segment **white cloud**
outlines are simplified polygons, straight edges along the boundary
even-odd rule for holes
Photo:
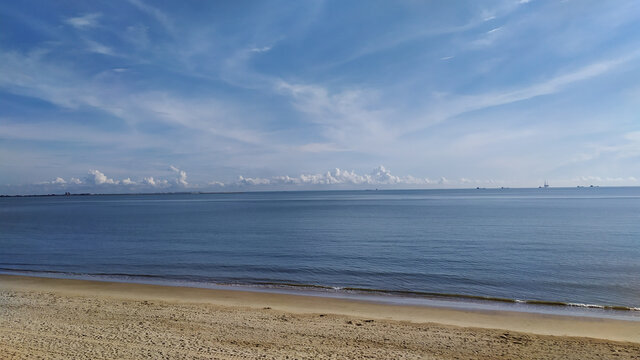
[[[265,46],[260,48],[256,47],[250,49],[251,52],[258,52],[256,53],[269,52],[267,51],[271,50],[271,46]]]
[[[471,47],[474,48],[483,47],[492,45],[499,39],[502,34],[503,27],[498,27],[490,30],[481,35],[478,39],[470,43]]]
[[[293,177],[287,175],[283,176],[276,176],[269,178],[248,178],[240,176],[236,184],[243,186],[249,185],[253,186],[260,185],[422,185],[437,184],[438,182],[425,178],[418,178],[411,176],[400,177],[393,175],[383,166],[379,166],[371,171],[371,173],[362,175],[352,171],[337,168],[333,170],[318,174],[303,174]]]
[[[323,86],[311,84],[290,83],[280,79],[274,85],[276,91],[291,98],[292,103],[296,109],[307,115],[306,120],[321,126],[323,131],[323,135],[338,147],[350,149],[368,147],[372,144],[380,145],[394,138],[395,131],[388,125],[388,119],[395,115],[392,111],[384,106],[384,102],[380,101],[379,94],[374,90],[358,88],[352,88],[339,91],[331,91]],[[352,136],[357,133],[357,137]]]
[[[407,23],[405,28],[400,31],[389,32],[389,34],[378,39],[374,42],[362,42],[363,46],[359,48],[355,47],[354,53],[339,63],[346,63],[365,56],[370,56],[373,54],[391,50],[400,45],[412,42],[422,38],[426,38],[467,32],[485,24],[490,21],[507,16],[516,10],[520,4],[508,1],[501,3],[493,8],[480,11],[468,18],[465,23],[447,25],[434,27],[430,25],[431,21],[422,22],[418,24]]]
[[[58,176],[53,180],[30,185],[33,193],[47,193],[54,190],[93,192],[103,192],[107,184],[109,190],[115,193],[138,192],[173,191],[180,188],[207,190],[222,189],[233,191],[237,189],[256,190],[265,189],[276,190],[349,189],[385,188],[390,189],[425,188],[456,188],[513,186],[513,184],[504,180],[468,178],[464,177],[453,180],[442,177],[434,179],[406,176],[396,176],[382,165],[365,174],[360,174],[354,171],[337,168],[323,173],[301,174],[297,176],[248,177],[240,176],[235,182],[225,183],[218,181],[212,181],[204,185],[190,184],[186,183],[186,173],[174,166],[169,167],[172,171],[178,174],[178,178],[172,181],[165,179],[159,179],[149,176],[137,181],[129,177],[119,180],[110,178],[98,170],[90,170],[85,182],[73,177],[68,181]],[[637,185],[640,180],[636,177],[631,176],[623,177],[582,176],[571,179],[558,179],[549,181],[558,186],[593,185],[601,185],[622,186]]]
[[[40,182],[36,184],[39,185],[61,185],[63,186],[67,184],[67,182],[64,178],[58,177],[57,177],[53,180]]]
[[[229,102],[223,102],[211,97],[189,98],[179,96],[167,91],[150,91],[146,92],[114,91],[112,86],[102,78],[89,79],[78,74],[71,68],[58,66],[54,63],[45,60],[41,54],[0,51],[0,73],[7,75],[0,77],[0,88],[15,94],[39,98],[59,106],[74,110],[83,107],[97,109],[113,115],[131,124],[143,121],[163,122],[196,133],[187,141],[192,146],[199,138],[207,146],[219,149],[231,142],[241,142],[264,147],[273,147],[274,141],[265,141],[265,135],[256,124],[245,124],[241,119],[249,118],[246,110]],[[97,136],[93,133],[89,135],[101,142],[110,143],[119,142],[124,138],[135,138],[136,146],[150,142],[139,139],[146,134],[138,133],[134,135],[129,133],[114,137]],[[94,47],[88,50],[109,55],[116,55],[108,48],[93,42]],[[13,128],[21,136],[31,136],[34,132]],[[211,142],[210,134],[219,137],[221,141]],[[170,147],[171,142],[164,143],[164,147]],[[87,126],[85,131],[89,132],[91,127]],[[156,142],[158,138],[154,137],[151,141]],[[68,134],[73,132],[63,131]]]
[[[371,179],[373,183],[388,184],[393,184],[403,181],[399,177],[392,175],[384,166],[380,165],[380,166],[374,169],[371,173]]]
[[[237,184],[242,185],[267,185],[271,184],[271,180],[264,178],[246,178],[242,176],[239,176],[237,183]]]
[[[98,19],[102,15],[99,13],[93,13],[89,14],[86,14],[82,16],[68,18],[64,21],[68,24],[78,29],[84,29],[98,26]]]
[[[154,179],[154,176],[144,177],[142,183],[153,187],[167,187],[169,184],[168,180],[164,179]]]
[[[73,177],[67,182],[64,178],[58,177],[51,181],[46,181],[38,184],[43,185],[56,185],[68,187],[71,186],[79,186],[83,189],[93,186],[101,186],[110,185],[114,190],[118,187],[124,189],[131,189],[144,190],[145,187],[158,188],[168,188],[172,186],[183,187],[188,187],[187,176],[186,172],[171,165],[169,169],[177,174],[177,178],[171,182],[166,179],[159,179],[152,176],[145,177],[141,180],[137,181],[129,177],[119,180],[111,178],[106,175],[101,171],[92,169],[88,171],[88,175],[83,180]]]
[[[109,178],[103,173],[97,170],[89,170],[89,174],[86,178],[86,182],[90,184],[98,185],[109,184],[115,185],[120,183],[121,182],[110,178]]]
[[[175,180],[177,185],[182,186],[188,186],[188,182],[186,181],[187,177],[187,175],[185,171],[179,169],[172,165],[170,165],[170,169],[178,175],[178,178]]]
[[[165,29],[171,33],[175,31],[173,22],[170,17],[163,12],[157,8],[147,4],[141,0],[129,0],[130,3],[136,7],[141,11],[152,17],[162,25]]]
[[[99,54],[112,56],[116,55],[114,51],[109,47],[107,46],[92,40],[85,40],[85,41],[87,45],[87,50],[90,52],[97,53]]]
[[[155,186],[156,186],[156,183],[154,178],[152,177],[146,177],[143,179],[143,183],[148,185]]]
[[[546,80],[540,82],[509,90],[489,92],[473,95],[454,95],[440,94],[438,103],[434,104],[423,116],[417,117],[412,124],[405,125],[402,130],[404,134],[408,134],[419,131],[452,118],[469,112],[531,99],[541,96],[554,94],[576,83],[594,78],[615,70],[620,66],[640,56],[640,51],[634,51],[623,56],[607,60],[592,63],[576,69],[564,72]]]

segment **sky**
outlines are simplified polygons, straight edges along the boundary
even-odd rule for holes
[[[640,2],[620,0],[356,1],[24,1],[5,2],[0,10],[0,194],[79,192],[128,192],[420,188],[538,187],[546,180],[553,186],[640,186]]]

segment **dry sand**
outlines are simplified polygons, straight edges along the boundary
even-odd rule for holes
[[[388,305],[354,301],[303,296],[237,291],[214,290],[73,280],[64,280],[0,275],[0,359],[358,359],[640,359],[640,322],[551,316],[506,312],[484,312],[422,307]]]

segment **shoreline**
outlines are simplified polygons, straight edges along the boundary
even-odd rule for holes
[[[431,293],[425,292],[360,288],[354,287],[335,287],[313,284],[281,283],[222,283],[192,280],[164,278],[159,276],[115,274],[80,274],[51,271],[24,270],[0,268],[0,275],[32,277],[39,278],[94,281],[164,286],[173,287],[272,293],[361,301],[391,305],[410,305],[464,310],[497,311],[550,315],[640,321],[640,307],[636,307],[537,300],[527,300],[460,294]]]
[[[38,359],[220,359],[329,359],[342,358],[397,359],[545,359],[554,358],[587,360],[604,358],[637,359],[640,352],[640,322],[498,311],[474,311],[420,306],[384,304],[355,300],[235,290],[220,290],[125,283],[0,275],[0,358],[9,360]]]
[[[103,281],[50,278],[0,274],[0,291],[42,292],[59,294],[65,296],[105,297],[110,299],[151,300],[179,304],[203,304],[230,307],[239,307],[257,309],[268,307],[272,309],[295,314],[313,314],[320,313],[416,323],[433,323],[452,326],[507,330],[542,335],[582,337],[607,340],[640,343],[640,322],[636,321],[578,316],[530,313],[514,311],[465,309],[381,303],[345,298],[335,298],[286,293],[241,290],[215,289]]]

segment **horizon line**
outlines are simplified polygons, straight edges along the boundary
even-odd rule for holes
[[[590,185],[586,186],[580,185],[575,186],[569,186],[545,187],[541,186],[535,187],[471,187],[449,188],[415,188],[403,189],[399,188],[391,189],[329,189],[307,190],[256,190],[236,191],[182,191],[160,192],[147,192],[99,193],[73,193],[69,192],[61,193],[33,194],[16,194],[12,195],[6,194],[0,194],[0,197],[51,197],[58,196],[62,197],[69,196],[104,196],[127,195],[188,195],[228,194],[263,193],[290,192],[364,192],[387,191],[440,191],[463,190],[538,190],[592,188],[640,188],[640,186],[626,185],[619,186],[613,185]]]

